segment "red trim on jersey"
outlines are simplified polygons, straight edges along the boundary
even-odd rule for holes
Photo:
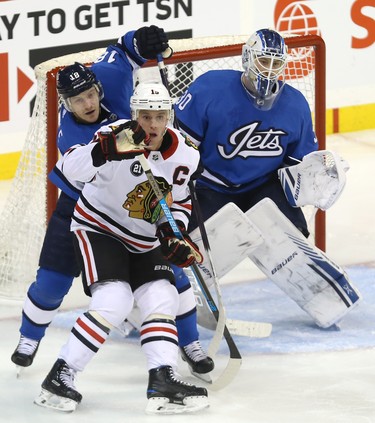
[[[86,281],[90,284],[92,284],[94,280],[94,276],[92,270],[92,266],[88,248],[88,245],[85,239],[82,234],[82,231],[78,230],[79,231],[76,231],[77,236],[79,237],[82,243],[85,254],[85,256],[87,263],[87,268],[89,272],[89,281]]]
[[[164,160],[165,160],[172,156],[176,151],[178,147],[179,143],[178,138],[175,132],[174,133],[171,129],[167,128],[167,130],[170,135],[172,139],[172,142],[170,146],[166,151],[162,152],[162,156]]]
[[[185,203],[174,203],[176,204],[183,208],[184,208],[190,211],[192,210],[192,204],[190,203],[191,204]]]
[[[91,336],[96,340],[102,344],[104,343],[106,339],[101,336],[96,332],[89,326],[80,319],[82,318],[78,318],[77,320],[77,324],[83,329]]]
[[[147,249],[151,249],[154,247],[153,246],[142,244],[138,242],[133,241],[112,231],[112,230],[105,225],[96,220],[93,216],[84,211],[77,203],[76,205],[76,211],[86,219],[94,223],[98,226],[107,231],[126,242],[126,243],[134,245],[141,248]]]

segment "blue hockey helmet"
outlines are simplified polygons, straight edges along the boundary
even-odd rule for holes
[[[271,109],[279,95],[285,83],[284,76],[288,53],[283,37],[276,31],[269,29],[262,29],[257,31],[251,36],[243,47],[242,52],[242,62],[246,78],[245,84],[254,100],[255,106],[263,110],[267,110]]]
[[[69,102],[69,98],[78,95],[94,86],[98,93],[100,101],[104,96],[103,89],[101,83],[97,79],[94,73],[87,67],[80,63],[76,62],[72,65],[67,66],[57,72],[56,84],[58,93],[62,99],[63,102],[68,111],[72,112]]]

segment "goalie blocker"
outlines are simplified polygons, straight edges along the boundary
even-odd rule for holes
[[[206,227],[212,246],[212,254],[219,278],[225,275],[247,256],[251,259],[260,270],[304,310],[314,321],[320,327],[327,328],[338,322],[360,302],[361,297],[359,292],[343,269],[332,261],[321,251],[309,242],[300,232],[284,215],[270,198],[266,198],[249,210],[245,215],[232,203],[225,211],[226,219],[219,224],[215,216],[223,216],[223,209],[219,210],[214,216],[206,221]],[[201,307],[197,307],[198,311],[198,322],[205,327],[210,327],[212,322],[208,321],[209,316],[199,315]],[[210,285],[210,274],[209,267],[204,260],[203,265],[206,282]],[[192,232],[191,237],[199,246],[201,241],[197,231]]]

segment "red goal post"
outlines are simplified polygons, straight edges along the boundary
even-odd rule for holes
[[[53,59],[36,66],[37,92],[34,109],[21,157],[4,210],[0,217],[0,232],[3,236],[0,240],[0,296],[13,297],[22,297],[27,287],[35,278],[39,254],[45,232],[46,224],[54,209],[58,194],[57,188],[49,182],[47,176],[54,166],[58,158],[56,139],[58,124],[58,98],[56,90],[56,75],[59,69],[76,61],[89,65],[106,50],[96,49]],[[170,44],[174,51],[173,56],[165,61],[172,95],[177,98],[197,76],[211,69],[235,69],[242,70],[241,53],[248,36],[227,36],[223,37],[207,37],[179,40],[171,40]],[[323,39],[318,35],[290,36],[284,35],[290,53],[287,70],[287,82],[299,89],[308,100],[313,116],[314,127],[318,140],[320,149],[325,149],[325,46]],[[325,212],[318,211],[315,220],[315,242],[320,249],[325,250]],[[147,65],[156,66],[156,61]]]

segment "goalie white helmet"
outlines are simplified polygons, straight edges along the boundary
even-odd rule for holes
[[[281,92],[284,85],[284,74],[287,61],[287,48],[283,38],[278,32],[268,29],[262,29],[257,31],[251,36],[243,47],[242,52],[242,61],[246,82],[245,84],[254,100],[254,104],[258,109],[267,110],[271,109]]]
[[[140,82],[136,87],[132,96],[130,100],[130,106],[133,120],[137,120],[138,116],[140,110],[155,110],[153,111],[165,110],[169,111],[169,120],[172,121],[174,117],[173,110],[173,102],[168,92],[167,88],[163,85],[159,83],[152,83]]]

